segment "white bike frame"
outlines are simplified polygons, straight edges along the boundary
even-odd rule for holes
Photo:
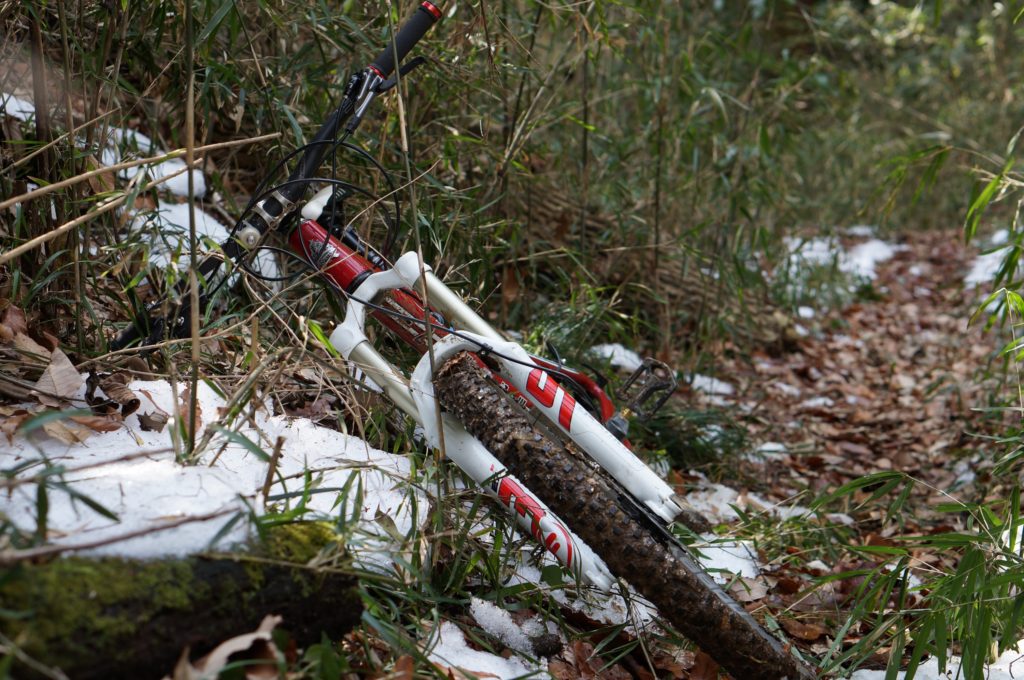
[[[460,351],[487,352],[499,361],[501,377],[529,401],[535,409],[609,473],[637,499],[666,522],[671,522],[682,509],[672,489],[583,408],[576,408],[576,401],[519,344],[506,340],[433,274],[429,266],[421,263],[415,252],[402,254],[391,269],[371,274],[350,294],[344,320],[331,335],[330,343],[347,359],[379,385],[388,397],[423,428],[428,444],[443,450],[460,468],[513,512],[520,525],[538,540],[574,575],[607,591],[614,579],[596,554],[501,464],[495,457],[452,416],[440,412],[432,384],[434,371]],[[426,306],[443,314],[459,333],[437,338],[431,349],[424,354],[409,378],[374,349],[365,332],[367,305],[387,290],[400,289],[426,290]],[[315,210],[302,211],[306,219],[316,219]]]

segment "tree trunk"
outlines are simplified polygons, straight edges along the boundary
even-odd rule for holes
[[[329,542],[328,531],[306,529],[321,525],[293,525],[282,529],[293,534],[282,540],[282,530],[276,531],[270,549],[260,554],[229,554],[146,561],[115,558],[63,557],[42,565],[20,564],[0,580],[0,602],[5,614],[0,620],[0,630],[27,655],[47,666],[58,668],[71,678],[160,678],[171,673],[186,646],[192,659],[200,657],[228,638],[255,630],[266,614],[282,615],[282,627],[300,647],[320,640],[323,633],[335,640],[360,621],[362,606],[354,575],[312,567],[305,563]],[[26,669],[21,667],[18,677],[25,677]]]

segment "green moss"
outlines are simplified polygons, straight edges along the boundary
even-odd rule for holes
[[[185,645],[198,654],[229,636],[250,630],[270,611],[284,615],[297,639],[318,639],[325,627],[336,632],[358,620],[360,603],[353,579],[334,570],[323,571],[304,568],[326,547],[336,545],[336,536],[330,524],[308,522],[271,528],[254,553],[145,561],[71,557],[37,565],[21,565],[0,576],[0,609],[18,613],[14,617],[0,618],[0,630],[17,642],[29,655],[65,669],[77,678],[109,677],[139,668],[169,670]]]
[[[187,561],[179,560],[144,563],[108,558],[95,560],[68,559],[37,566],[22,565],[12,572],[0,588],[0,598],[5,608],[24,613],[28,617],[23,621],[3,621],[3,629],[15,628],[27,652],[41,654],[56,661],[64,657],[74,657],[95,649],[101,641],[133,636],[140,622],[166,610],[187,609],[199,592],[193,587],[192,570]],[[111,646],[110,653],[117,654],[117,646]]]
[[[277,559],[299,564],[305,564],[317,557],[324,548],[336,543],[336,535],[333,526],[326,522],[296,522],[273,527],[267,531],[264,537],[262,548],[270,556]]]

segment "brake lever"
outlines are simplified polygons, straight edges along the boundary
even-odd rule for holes
[[[394,88],[397,84],[400,78],[404,78],[411,71],[427,62],[426,58],[422,56],[418,56],[401,66],[398,70],[398,74],[392,76],[378,85],[375,91],[378,95],[384,93]]]

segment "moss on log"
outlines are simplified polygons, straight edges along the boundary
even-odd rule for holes
[[[191,658],[198,658],[228,638],[253,631],[267,613],[283,616],[282,628],[301,646],[320,640],[323,633],[335,640],[359,621],[362,608],[355,577],[335,569],[325,570],[308,564],[334,539],[329,527],[310,523],[275,529],[257,552],[145,561],[116,558],[63,557],[44,564],[21,564],[0,575],[0,608],[6,611],[0,621],[0,628],[24,653],[48,666],[59,668],[71,678],[160,678],[171,672],[185,647],[191,648]]]

